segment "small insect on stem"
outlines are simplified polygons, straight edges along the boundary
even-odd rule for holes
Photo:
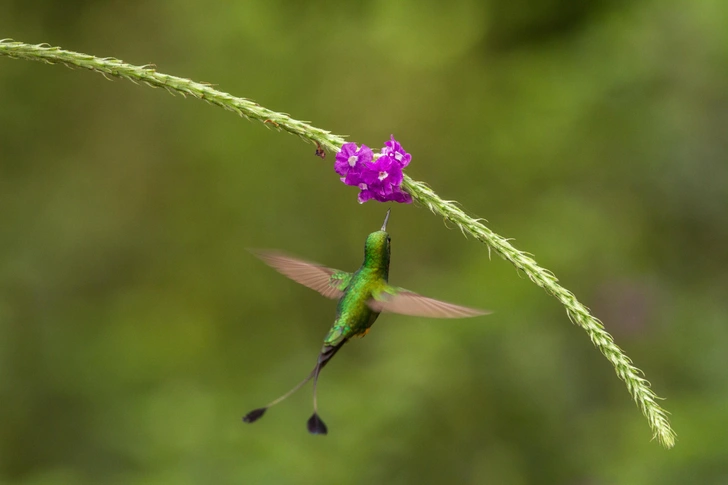
[[[280,128],[280,125],[276,122],[270,119],[266,119],[263,123],[265,124],[269,123],[273,125],[277,128]]]
[[[326,153],[325,151],[318,141],[313,141],[316,143],[317,147],[316,152],[315,150],[315,155],[321,158],[321,159],[325,159],[326,155]]]

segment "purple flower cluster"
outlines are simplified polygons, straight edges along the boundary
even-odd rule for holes
[[[358,146],[354,143],[345,143],[337,154],[334,169],[341,177],[341,181],[348,185],[359,187],[360,191],[358,198],[359,202],[363,203],[371,199],[383,202],[393,201],[401,203],[412,203],[412,197],[401,189],[403,178],[402,169],[410,163],[411,155],[405,151],[392,135],[391,140],[386,142],[382,149],[379,157],[375,160],[371,149],[364,145]]]

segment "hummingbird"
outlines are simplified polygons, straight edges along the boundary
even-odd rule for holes
[[[316,388],[320,372],[349,339],[366,335],[381,313],[388,312],[414,316],[441,318],[455,318],[472,317],[491,313],[487,311],[457,305],[429,298],[400,287],[391,286],[388,282],[391,239],[386,229],[391,209],[387,212],[381,229],[368,235],[365,243],[364,260],[360,268],[353,273],[349,273],[292,257],[276,251],[250,251],[265,263],[289,278],[320,293],[326,297],[338,300],[335,320],[324,340],[323,346],[313,369],[306,378],[287,392],[264,407],[255,409],[243,417],[243,422],[252,423],[260,419],[269,408],[283,401],[313,379],[313,414],[306,423],[309,433],[326,435],[329,431],[318,413]]]

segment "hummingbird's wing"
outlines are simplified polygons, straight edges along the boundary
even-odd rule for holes
[[[352,274],[295,258],[279,252],[263,250],[250,250],[250,252],[267,264],[291,279],[320,293],[324,296],[333,299],[339,299],[343,294],[351,279]]]
[[[460,318],[477,316],[492,313],[488,311],[461,306],[426,297],[402,288],[398,288],[389,286],[383,291],[373,294],[374,298],[367,303],[375,312],[388,312],[406,315],[436,318]]]

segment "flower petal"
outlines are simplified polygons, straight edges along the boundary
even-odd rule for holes
[[[365,190],[361,190],[358,196],[358,202],[361,204],[373,198],[375,198],[375,193],[370,190],[366,189]]]
[[[411,159],[411,155],[405,151],[402,147],[400,143],[395,140],[392,134],[390,141],[385,142],[385,146],[382,150],[382,154],[390,157],[402,168],[406,167],[410,163]]]
[[[335,158],[334,169],[339,175],[344,176],[348,174],[350,170],[360,171],[363,164],[372,160],[373,154],[370,148],[365,145],[361,145],[360,149],[355,143],[345,143],[337,153]]]
[[[355,186],[360,185],[363,181],[361,174],[357,171],[351,169],[342,180],[346,185]]]
[[[412,198],[410,194],[406,192],[403,191],[398,187],[396,191],[393,192],[391,201],[392,200],[399,203],[412,203]]]
[[[363,164],[367,163],[372,161],[373,157],[373,153],[371,149],[367,146],[362,144],[360,149],[358,150],[357,154],[359,158],[359,162]]]

